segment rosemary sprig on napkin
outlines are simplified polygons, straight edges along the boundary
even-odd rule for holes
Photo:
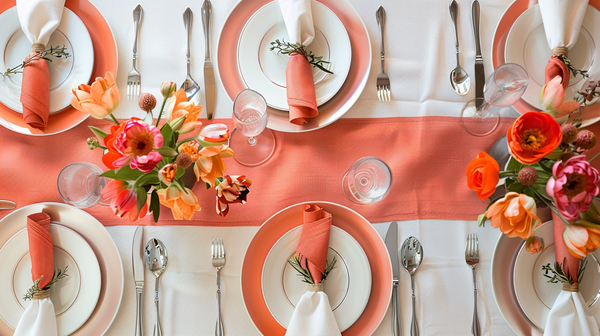
[[[59,46],[53,47],[51,46],[47,49],[38,53],[27,60],[16,66],[7,70],[1,75],[5,77],[11,74],[16,74],[22,72],[23,68],[33,61],[40,58],[50,62],[53,60],[48,57],[51,56],[58,58],[64,57],[67,58],[71,56],[67,51],[66,47],[64,46]]]
[[[41,291],[41,290],[50,289],[50,287],[56,283],[60,280],[68,276],[67,272],[68,266],[65,266],[64,270],[58,269],[54,274],[52,279],[43,289],[39,289],[38,285],[41,279],[37,279],[32,287],[28,289],[26,294],[25,294],[23,298],[25,301],[30,300],[32,300],[35,293]]]
[[[544,272],[544,276],[550,279],[546,282],[551,283],[556,283],[560,282],[566,284],[573,285],[574,281],[571,277],[566,275],[564,271],[563,264],[559,263],[560,262],[555,262],[554,270],[550,265],[550,263],[541,267]],[[582,278],[587,264],[587,259],[582,262],[578,271],[577,278],[577,283],[581,283]],[[548,273],[552,273],[552,276],[548,275]]]
[[[307,51],[305,46],[299,43],[295,43],[285,42],[285,40],[281,41],[277,39],[269,44],[271,44],[270,51],[277,50],[278,53],[290,55],[290,54],[297,53],[303,55],[312,66],[318,68],[326,73],[333,74],[333,72],[328,69],[330,62],[322,60],[323,56],[315,56],[312,51]]]
[[[589,77],[588,71],[576,69],[571,63],[568,58],[567,58],[563,55],[561,55],[555,56],[562,61],[568,68],[570,70],[574,77],[577,77],[577,75],[581,74],[584,79]]]
[[[300,260],[297,255],[293,255],[287,262],[300,274],[297,274],[303,277],[303,282],[310,284],[315,284],[309,271],[301,266]],[[337,261],[335,257],[331,261],[327,261],[325,271],[322,276],[322,281],[325,281],[328,276],[333,269]]]

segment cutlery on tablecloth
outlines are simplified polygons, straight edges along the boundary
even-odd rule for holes
[[[159,306],[159,278],[167,267],[168,259],[168,253],[166,248],[160,240],[153,238],[147,244],[144,250],[145,260],[146,267],[156,276],[155,287],[155,301],[154,299],[156,310],[156,321],[153,334],[155,336],[162,336],[162,332],[160,323]]]
[[[478,238],[476,234],[469,234],[467,238],[465,249],[465,259],[467,264],[472,268],[473,274],[474,303],[474,308],[472,328],[472,332],[473,336],[480,336],[480,327],[478,318],[477,313],[477,296],[476,277],[475,268],[479,262],[479,253]]]
[[[477,107],[482,104],[484,96],[485,74],[480,42],[479,24],[480,18],[480,5],[478,0],[474,0],[472,4],[472,23],[475,42],[476,51],[475,66],[474,65],[475,73],[475,98],[483,98],[475,101]]]
[[[205,91],[207,115],[208,120],[212,119],[214,115],[215,103],[216,96],[215,89],[215,80],[213,67],[211,59],[211,43],[212,23],[211,19],[212,15],[212,5],[210,0],[204,0],[201,8],[201,12],[203,27],[205,42],[204,78]]]
[[[376,17],[380,32],[380,43],[381,47],[380,51],[381,67],[381,73],[377,77],[377,94],[380,101],[390,102],[390,81],[388,76],[384,70],[384,58],[385,54],[384,45],[384,28],[386,15],[384,9],[381,5],[376,12]]]
[[[213,267],[215,267],[217,271],[217,318],[215,330],[215,336],[224,336],[223,327],[221,317],[221,292],[220,290],[221,278],[220,274],[221,270],[225,264],[225,250],[222,238],[215,238],[212,242],[211,248],[212,262]]]
[[[132,248],[132,262],[136,293],[137,298],[136,305],[136,323],[135,336],[143,336],[143,300],[144,278],[144,273],[145,269],[144,264],[143,235],[143,226],[138,226],[134,234]]]
[[[188,7],[184,12],[183,16],[184,24],[186,30],[187,40],[187,44],[186,59],[187,69],[186,78],[180,87],[185,91],[188,101],[193,102],[197,105],[199,105],[201,93],[200,92],[200,87],[196,81],[192,78],[191,73],[191,55],[190,50],[191,28],[193,17],[192,10]]]
[[[403,266],[408,273],[410,274],[411,278],[412,300],[412,311],[411,332],[411,336],[418,336],[419,334],[418,326],[416,316],[416,303],[415,288],[414,275],[416,271],[421,264],[423,259],[423,251],[422,246],[418,239],[411,236],[405,240],[401,248],[401,257]]]
[[[7,200],[0,200],[0,210],[7,210],[14,209],[16,206],[15,202],[14,202]]]
[[[402,334],[401,323],[399,309],[399,297],[398,293],[399,279],[399,261],[398,256],[399,252],[398,247],[398,227],[397,222],[392,222],[389,227],[385,238],[385,242],[390,258],[392,266],[393,279],[392,302],[392,336],[401,336]]]
[[[455,43],[456,51],[456,56],[457,64],[455,68],[451,71],[450,78],[451,83],[454,90],[457,94],[462,95],[467,94],[470,88],[470,78],[465,70],[460,66],[460,63],[459,50],[460,52],[457,26],[458,12],[458,5],[456,1],[457,0],[453,0],[449,8],[454,27],[456,45]]]
[[[133,11],[133,15],[135,27],[135,34],[133,52],[133,61],[132,70],[129,72],[127,80],[127,96],[129,100],[135,99],[139,96],[141,88],[141,78],[139,73],[136,68],[138,47],[139,28],[142,20],[143,12],[142,8],[140,4],[138,4]]]

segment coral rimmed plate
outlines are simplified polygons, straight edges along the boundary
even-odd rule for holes
[[[379,325],[387,310],[391,298],[392,284],[392,275],[391,262],[384,243],[380,236],[366,219],[354,211],[338,204],[326,202],[304,202],[284,209],[275,214],[264,223],[253,238],[247,250],[242,264],[241,281],[242,297],[247,311],[256,328],[264,335],[274,336],[279,335],[284,335],[286,331],[270,313],[262,294],[263,290],[261,285],[263,265],[273,245],[290,230],[301,225],[304,205],[309,204],[315,204],[332,214],[334,225],[345,231],[353,237],[363,249],[368,259],[371,268],[372,282],[370,297],[363,313],[353,325],[343,332],[343,336],[362,335],[371,335]]]
[[[515,0],[508,8],[503,15],[499,22],[494,35],[492,46],[492,68],[495,69],[500,65],[506,63],[505,54],[507,38],[512,27],[520,16],[530,7],[534,6],[538,2],[526,0]],[[600,120],[600,105],[596,104],[584,108],[582,116],[582,126],[588,126]],[[512,106],[521,114],[531,111],[538,111],[540,110],[521,99]],[[600,0],[589,0],[589,4],[600,11]]]
[[[77,208],[61,203],[39,203],[17,209],[0,220],[0,246],[4,246],[7,241],[17,233],[26,227],[26,217],[31,214],[41,212],[47,213],[53,222],[58,222],[63,226],[74,231],[89,244],[94,253],[100,268],[101,283],[99,297],[91,315],[81,327],[70,335],[75,336],[103,335],[109,328],[115,318],[120,306],[124,287],[124,274],[120,254],[114,242],[102,224],[89,214]],[[15,332],[0,319],[0,335],[11,335]],[[3,301],[8,299],[0,297],[0,305]]]
[[[94,66],[92,71],[91,80],[93,80],[97,77],[103,77],[106,71],[110,71],[116,74],[117,68],[117,49],[113,34],[110,27],[105,19],[95,6],[87,0],[66,0],[65,6],[75,13],[87,27],[94,47]],[[14,111],[0,103],[0,125],[18,133],[37,136],[52,135],[66,131],[74,127],[79,124],[90,115],[76,110],[70,106],[58,113],[52,114],[49,117],[48,126],[42,131],[31,128],[24,122],[22,114]],[[0,2],[0,14],[17,4],[15,0],[4,0]]]
[[[286,132],[303,132],[322,128],[334,122],[346,113],[358,99],[366,84],[371,66],[371,45],[367,30],[361,18],[354,8],[345,0],[320,0],[320,2],[334,12],[344,25],[349,36],[352,49],[352,62],[345,83],[333,98],[319,107],[319,115],[302,126],[294,125],[289,122],[289,113],[268,107],[269,119],[268,127],[274,130]],[[237,50],[239,38],[246,24],[252,15],[273,0],[244,0],[239,2],[226,19],[217,44],[217,67],[221,80],[228,95],[233,100],[239,92],[246,88],[238,70]]]

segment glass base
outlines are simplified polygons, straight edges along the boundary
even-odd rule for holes
[[[233,130],[229,141],[229,145],[233,150],[235,154],[234,159],[242,165],[249,166],[255,166],[260,165],[267,161],[273,154],[275,147],[275,139],[273,133],[270,129],[267,128],[257,136],[253,138],[255,141],[254,145],[250,144],[250,138],[243,135],[236,129]]]
[[[489,135],[496,129],[499,123],[500,119],[498,108],[490,105],[482,98],[476,98],[466,103],[466,104],[461,113],[461,125],[469,134],[480,137]]]
[[[349,170],[345,174],[342,181],[342,186],[344,193],[349,200],[359,204],[369,204],[378,202],[387,196],[391,185],[391,173],[389,168],[384,162],[377,158],[373,157],[365,157],[355,162]]]

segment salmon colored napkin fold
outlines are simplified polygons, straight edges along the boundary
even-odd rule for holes
[[[308,269],[315,283],[320,283],[326,267],[332,217],[331,215],[318,206],[314,205],[306,205],[303,215],[303,223],[301,237],[295,252],[299,255],[300,262],[303,267]]]
[[[552,56],[549,61],[546,67],[545,72],[545,84],[549,83],[554,77],[559,76],[563,79],[561,83],[564,89],[566,89],[569,83],[570,77],[570,73],[568,67],[559,59],[556,56]]]
[[[23,107],[23,120],[32,127],[40,129],[47,126],[49,114],[49,85],[50,81],[48,65],[44,59],[39,58],[30,62],[23,70],[23,76],[20,100]],[[33,53],[28,56],[26,60],[37,54]]]
[[[40,279],[38,286],[39,289],[43,289],[52,279],[54,274],[54,267],[53,244],[52,237],[49,231],[50,223],[50,216],[42,212],[27,216],[27,229],[29,244],[29,249],[32,266],[31,272],[33,281]]]
[[[311,67],[306,58],[302,55],[298,54],[290,55],[286,71],[287,100],[289,107],[289,118],[291,123],[298,125],[302,125],[318,115],[318,109],[316,99],[313,76]]]

